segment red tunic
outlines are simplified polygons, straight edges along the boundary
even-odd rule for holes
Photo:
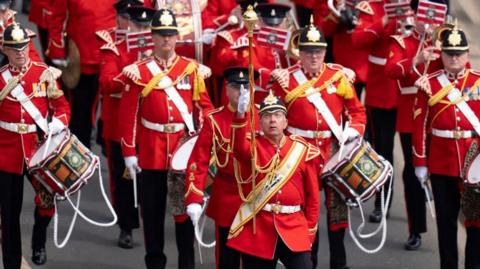
[[[70,118],[70,107],[63,96],[56,99],[46,97],[46,84],[39,87],[40,91],[37,90],[37,86],[40,77],[47,68],[45,64],[38,62],[29,62],[25,73],[20,82],[23,87],[25,93],[30,99],[45,119],[50,110],[51,115],[59,119],[67,126]],[[11,173],[22,174],[24,170],[24,164],[27,163],[37,145],[38,137],[36,132],[24,134],[13,132],[0,128],[0,171]],[[20,104],[10,93],[3,101],[0,101],[0,121],[11,123],[16,123],[35,124],[35,122],[29,114],[24,110]],[[13,77],[19,74],[19,70],[6,64],[0,70],[1,73],[9,69]],[[4,89],[6,82],[0,76],[0,89]]]
[[[348,120],[350,123],[350,127],[355,128],[360,134],[364,134],[366,120],[365,109],[358,99],[352,86],[347,82],[342,71],[342,66],[334,64],[324,64],[317,81],[313,86],[317,88],[323,86],[335,76],[338,77],[333,81],[333,85],[338,89],[334,92],[326,89],[321,90],[320,94],[335,118],[338,124]],[[330,129],[324,118],[309,101],[305,96],[301,96],[293,100],[286,100],[286,96],[298,86],[298,83],[293,76],[293,72],[299,69],[298,65],[289,69],[290,73],[288,88],[284,89],[277,83],[274,83],[273,88],[275,95],[282,97],[287,105],[288,111],[288,120],[289,126],[307,131],[329,131]],[[330,154],[332,141],[333,135],[329,138],[319,138],[311,139],[306,137],[307,141],[320,148],[323,157],[328,160]],[[347,83],[342,85],[346,89],[338,90],[342,80]],[[338,71],[342,76],[335,75]]]
[[[96,31],[113,28],[115,25],[115,11],[113,7],[115,0],[103,0],[100,5],[97,0],[52,0],[50,7],[52,13],[50,21],[48,25],[49,34],[48,55],[51,59],[61,59],[65,58],[65,54],[64,33],[76,43],[80,55],[81,73],[86,74],[94,74],[99,72],[99,66],[101,57],[100,52],[100,44],[95,35]]]
[[[209,0],[207,5],[202,12],[202,21],[203,29],[216,29],[228,21],[228,17],[233,9],[237,6],[236,0]]]
[[[353,30],[348,30],[328,8],[327,2],[325,1],[315,7],[313,11],[314,20],[315,22],[326,36],[333,38],[333,55],[336,63],[342,65],[355,71],[356,75],[356,81],[365,83],[367,79],[368,69],[368,51],[353,47],[352,40],[352,34]]]
[[[292,252],[310,251],[313,240],[315,236],[320,207],[320,196],[318,184],[318,171],[319,165],[324,160],[316,157],[320,154],[318,149],[301,138],[294,136],[285,136],[285,142],[277,149],[265,136],[257,136],[256,141],[257,158],[256,162],[258,166],[265,167],[278,151],[280,162],[286,159],[294,143],[302,143],[307,149],[301,156],[296,168],[291,168],[294,172],[288,180],[270,199],[267,203],[291,206],[300,205],[302,210],[289,214],[269,212],[262,209],[255,216],[256,233],[253,232],[253,219],[246,223],[238,235],[229,239],[227,245],[243,253],[266,259],[273,259],[277,242],[280,238]],[[234,130],[235,134],[234,155],[242,168],[242,171],[249,168],[251,161],[250,142],[247,138],[247,128],[241,127]],[[246,126],[246,119],[235,119],[235,125]],[[258,174],[257,182],[264,180],[264,174]],[[245,173],[242,178],[248,178]]]
[[[215,155],[218,159],[216,164],[217,170],[211,188],[210,200],[205,214],[215,220],[216,225],[229,228],[242,201],[239,196],[237,183],[234,176],[233,159],[233,137],[231,134],[231,125],[236,113],[234,109],[229,106],[225,107],[221,107],[211,112],[205,117],[205,121],[189,160],[187,168],[188,170],[187,175],[186,194],[185,201],[186,205],[193,203],[203,203],[203,191],[206,185],[206,179],[208,175],[209,164],[212,150],[215,150]],[[215,147],[212,146],[215,139]]]
[[[34,23],[39,27],[46,29],[47,29],[48,23],[50,18],[49,17],[50,13],[49,8],[52,2],[52,0],[31,0],[30,6],[29,19],[30,21]]]
[[[102,104],[101,118],[103,121],[103,131],[102,135],[106,139],[120,142],[120,134],[118,126],[118,115],[120,107],[120,99],[125,86],[124,78],[122,75],[122,68],[136,61],[137,57],[137,53],[130,53],[127,51],[126,42],[123,40],[113,43],[115,39],[113,30],[109,32],[105,31],[98,32],[97,35],[105,37],[106,38],[100,38],[103,43],[102,47],[100,48],[102,56],[102,61],[100,65],[99,83],[100,91],[103,95]]]
[[[417,94],[417,99],[414,109],[413,150],[413,161],[415,166],[428,166],[429,172],[431,173],[455,177],[459,177],[464,165],[465,156],[472,142],[476,140],[478,144],[478,138],[443,138],[432,134],[432,129],[455,131],[474,130],[472,126],[465,116],[455,105],[451,104],[446,96],[442,98],[434,104],[428,105],[429,99],[439,93],[443,88],[437,78],[443,74],[445,74],[451,83],[465,95],[471,89],[467,103],[477,117],[480,117],[480,107],[478,81],[480,77],[480,72],[472,69],[467,69],[464,73],[456,79],[448,76],[445,70],[440,70],[434,73],[429,76],[429,81],[431,88],[431,94],[427,94],[424,90],[419,90]]]
[[[120,104],[119,123],[122,151],[124,156],[136,156],[138,151],[139,166],[144,169],[159,170],[168,170],[171,157],[181,138],[186,135],[185,129],[174,133],[161,132],[147,128],[140,122],[142,118],[152,123],[161,124],[184,123],[179,110],[163,90],[156,87],[145,97],[141,99],[140,94],[148,82],[154,77],[147,67],[147,63],[154,60],[161,69],[166,70],[159,62],[156,57],[151,57],[147,59],[131,65],[124,69],[123,74],[128,77],[126,88],[122,95]],[[196,78],[196,71],[187,75],[183,81],[188,80],[192,89],[183,90],[178,89],[179,94],[187,106],[190,113],[200,118],[203,111],[213,108],[206,90],[200,92],[198,101],[192,101],[193,95],[194,82]],[[177,55],[167,72],[171,80],[174,81],[181,75],[190,63],[197,65],[194,61]]]
[[[392,109],[396,108],[398,99],[398,87],[395,80],[388,77],[385,69],[385,65],[389,56],[390,36],[395,34],[396,21],[391,21],[383,28],[382,18],[385,14],[384,7],[384,1],[380,0],[361,1],[356,7],[360,11],[359,18],[359,24],[352,33],[352,44],[358,49],[362,49],[368,52],[368,72],[366,84],[366,93],[365,102],[367,106],[384,109]]]
[[[413,133],[413,108],[417,90],[414,84],[421,74],[417,72],[423,73],[423,64],[414,69],[412,65],[420,43],[421,37],[418,32],[415,32],[410,35],[405,37],[399,36],[392,36],[390,48],[389,58],[386,65],[386,71],[389,77],[393,79],[396,79],[399,86],[399,96],[397,108],[397,113],[396,128],[399,133]],[[439,61],[435,61],[429,64],[429,71],[438,70]],[[430,46],[430,39],[422,44],[422,49]]]

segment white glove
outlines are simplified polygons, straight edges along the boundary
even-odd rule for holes
[[[249,90],[242,85],[241,84],[240,93],[240,94],[237,107],[237,111],[239,114],[243,114],[246,113],[250,100],[250,95]]]
[[[355,139],[360,136],[359,132],[355,129],[350,127],[345,131],[344,136],[346,136],[346,141],[351,141]]]
[[[212,43],[216,35],[215,31],[212,29],[205,29],[202,34],[202,42],[207,45],[213,44]]]
[[[141,168],[138,165],[138,158],[135,156],[129,156],[124,158],[125,165],[128,171],[131,178],[133,178],[133,175],[137,174],[137,173],[141,172]]]
[[[190,218],[193,224],[196,225],[198,222],[200,218],[202,211],[202,207],[200,204],[196,203],[191,203],[193,204],[189,204],[186,209],[187,214]]]
[[[66,59],[51,59],[52,63],[57,66],[60,67],[66,67],[68,63]]]
[[[417,178],[422,185],[427,181],[428,177],[428,170],[426,166],[418,166],[416,167],[415,168],[415,174]]]
[[[48,132],[54,135],[59,133],[66,128],[62,121],[61,121],[57,118],[53,117],[51,122],[49,123],[48,124]]]

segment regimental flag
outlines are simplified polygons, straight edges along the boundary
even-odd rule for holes
[[[128,33],[126,34],[127,50],[130,52],[144,51],[149,49],[153,49],[154,45],[151,32],[149,29],[148,31],[136,32]]]
[[[447,13],[447,5],[433,2],[426,0],[420,0],[418,5],[417,12],[417,20],[429,24],[435,24],[440,25],[444,23],[446,19]]]
[[[124,29],[116,29],[115,32],[115,41],[119,41],[125,39],[126,35],[128,32],[128,30]]]
[[[412,14],[411,12],[410,1],[401,1],[403,2],[387,3],[384,6],[385,13],[387,14],[387,15],[389,19],[394,19],[394,18],[398,19],[402,19]]]
[[[270,27],[262,26],[259,30],[257,34],[257,40],[259,45],[276,49],[281,50],[286,50],[288,47],[288,43],[290,39],[291,32],[287,30]]]

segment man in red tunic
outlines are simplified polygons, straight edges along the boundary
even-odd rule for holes
[[[30,60],[29,55],[29,48],[30,40],[26,30],[14,22],[6,27],[3,33],[3,45],[2,50],[8,58],[10,64],[3,66],[0,70],[0,152],[0,209],[2,228],[2,252],[4,268],[12,269],[20,269],[22,253],[21,247],[20,216],[23,198],[23,178],[25,174],[25,167],[39,142],[46,132],[57,133],[65,129],[70,117],[70,109],[55,79],[57,75],[43,63]],[[47,75],[54,79],[40,83],[40,77]],[[49,117],[53,118],[50,122],[46,121]]]
[[[166,268],[166,257],[163,251],[164,245],[164,226],[167,192],[167,174],[169,174],[169,182],[176,182],[169,172],[172,155],[182,140],[196,133],[200,127],[202,116],[207,110],[213,108],[203,82],[209,73],[209,69],[188,58],[178,56],[175,51],[175,46],[179,33],[173,11],[165,9],[159,9],[152,19],[151,28],[154,45],[154,55],[123,68],[123,75],[127,77],[126,84],[120,103],[119,125],[121,145],[126,167],[133,178],[139,171],[139,190],[142,213],[146,254],[145,261],[147,268]],[[168,187],[169,195],[176,203],[174,209],[176,242],[179,253],[178,262],[180,268],[194,268],[193,233],[193,224],[185,213],[184,202],[184,187],[176,184]],[[176,187],[173,191],[170,187]]]
[[[260,105],[259,120],[262,135],[247,134],[247,120],[245,113],[249,100],[248,91],[244,90],[240,96],[237,111],[237,115],[232,126],[235,137],[233,153],[238,164],[235,168],[236,180],[243,185],[241,192],[246,194],[230,228],[228,245],[242,253],[243,264],[246,269],[263,269],[276,268],[278,259],[289,269],[308,269],[312,268],[310,256],[311,246],[316,234],[320,205],[320,197],[318,189],[318,171],[323,159],[318,157],[320,153],[319,149],[297,136],[288,136],[283,133],[287,127],[287,109],[281,100],[270,93]],[[255,139],[255,149],[251,149],[251,139]]]

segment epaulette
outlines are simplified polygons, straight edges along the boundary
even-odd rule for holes
[[[355,7],[356,9],[369,15],[374,15],[374,12],[369,2],[367,1],[360,1]]]
[[[404,42],[404,37],[400,35],[391,35],[392,38],[399,44],[401,48],[405,49],[406,47],[405,40]]]
[[[221,106],[217,108],[215,108],[213,109],[208,111],[206,114],[207,117],[212,116],[212,115],[217,113],[223,110],[225,106]]]
[[[48,65],[42,62],[34,61],[32,61],[32,64],[36,66],[47,68],[49,67]]]
[[[247,36],[245,35],[244,35],[236,39],[235,42],[229,47],[232,49],[236,49],[246,47],[250,46],[249,45],[249,41]]]
[[[295,141],[302,143],[303,145],[307,147],[307,150],[305,156],[305,161],[307,161],[311,160],[320,155],[321,155],[321,153],[319,149],[310,143],[306,141],[303,137],[296,135],[290,135],[290,138]]]
[[[128,78],[135,82],[141,80],[141,77],[139,69],[137,63],[133,63],[135,64],[131,64],[123,68],[122,73]]]
[[[218,33],[217,36],[221,37],[226,40],[229,44],[233,44],[234,42],[233,37],[229,31],[222,31]]]
[[[327,65],[326,63],[327,67],[333,70],[339,71],[343,71],[344,67],[342,65],[333,63],[327,63]]]
[[[472,72],[472,74],[480,76],[480,70],[470,69],[471,70],[469,70],[471,74]]]
[[[106,43],[114,43],[114,41],[111,36],[109,32],[110,31],[104,30],[100,30],[95,32],[96,36],[100,38],[100,39]]]
[[[100,50],[107,50],[112,51],[115,55],[119,56],[120,55],[116,46],[114,43],[109,43],[102,45],[100,48]]]
[[[204,79],[206,79],[210,77],[212,73],[211,68],[210,68],[207,66],[202,64],[198,64],[198,74]]]

